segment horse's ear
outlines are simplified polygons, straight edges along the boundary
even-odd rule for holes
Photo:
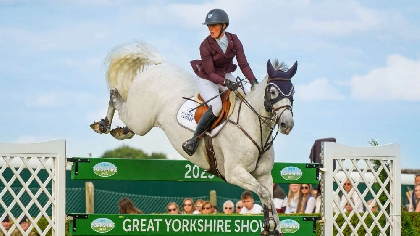
[[[267,73],[270,79],[271,78],[275,78],[276,72],[273,66],[270,61],[269,59],[267,62]]]
[[[292,67],[288,69],[290,70],[287,71],[288,78],[291,79],[295,74],[297,70],[297,64],[298,66],[297,60]]]

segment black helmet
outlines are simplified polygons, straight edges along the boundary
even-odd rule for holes
[[[229,20],[228,15],[224,10],[220,9],[213,9],[209,11],[206,16],[205,21],[205,22],[201,24],[205,25],[222,23],[225,23],[228,27],[229,23]]]

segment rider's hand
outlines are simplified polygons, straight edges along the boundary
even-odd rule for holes
[[[239,83],[236,83],[227,79],[226,78],[224,84],[229,90],[233,91],[237,90],[239,86]]]
[[[250,81],[251,86],[251,90],[253,90],[255,85],[259,83],[258,82],[256,78],[252,79]]]

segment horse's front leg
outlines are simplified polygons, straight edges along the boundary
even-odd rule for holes
[[[272,194],[273,190],[272,183],[271,170],[265,175],[258,175],[258,180],[252,175],[243,167],[239,165],[235,165],[232,169],[225,169],[226,171],[225,176],[227,181],[232,184],[238,185],[244,189],[252,191],[258,195],[263,205],[264,211],[264,223],[263,230],[261,235],[282,236],[277,213],[272,199]],[[271,179],[271,186],[269,183]]]
[[[278,214],[274,204],[272,196],[273,196],[273,182],[272,178],[271,173],[269,174],[257,175],[256,178],[258,181],[268,189],[270,193],[269,197],[267,197],[267,195],[260,196],[260,199],[263,205],[264,215],[264,231],[260,234],[263,235],[274,235],[278,236],[282,235],[280,227],[280,224]]]

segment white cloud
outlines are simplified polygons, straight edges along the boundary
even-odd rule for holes
[[[319,79],[317,79],[308,84],[305,85],[301,84],[295,86],[296,95],[295,95],[297,100],[315,101],[324,100],[339,100],[344,99],[344,97],[337,88],[330,84],[330,83],[327,79],[323,78]]]
[[[351,92],[352,98],[357,99],[389,100],[397,100],[420,101],[420,61],[414,61],[398,55],[391,55],[387,58],[386,67],[378,68],[373,69],[365,75],[356,75],[351,78]]]

